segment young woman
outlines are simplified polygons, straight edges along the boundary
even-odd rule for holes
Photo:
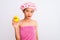
[[[38,40],[38,36],[37,27],[37,22],[36,21],[31,19],[31,18],[33,14],[36,9],[35,5],[34,4],[34,3],[29,2],[27,3],[26,3],[22,5],[20,6],[22,7],[20,7],[24,14],[24,19],[21,20],[17,23],[13,21],[12,20],[12,24],[15,30],[15,34],[16,40]]]

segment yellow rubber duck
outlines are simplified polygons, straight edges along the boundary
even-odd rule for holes
[[[13,19],[14,22],[19,22],[20,18],[19,20],[18,16],[14,16]]]

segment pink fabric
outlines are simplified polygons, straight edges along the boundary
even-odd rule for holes
[[[35,27],[33,26],[25,26],[27,27],[23,26],[25,27],[20,27],[20,36],[21,40],[36,40],[36,34]]]
[[[20,6],[21,10],[24,10],[26,8],[31,8],[35,10],[36,10],[36,8],[35,4],[31,2],[28,2],[26,3],[22,5],[21,4],[21,8]]]

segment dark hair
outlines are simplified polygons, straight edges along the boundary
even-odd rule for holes
[[[24,12],[27,8],[26,8],[22,11]]]
[[[23,11],[24,12],[26,9],[23,10]]]
[[[25,12],[25,10],[28,8],[26,8],[22,11]]]

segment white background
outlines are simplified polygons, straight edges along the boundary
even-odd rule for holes
[[[37,9],[34,14],[32,18],[36,20],[38,23],[38,32],[39,40],[60,40],[60,0],[0,0],[0,40],[15,40],[15,36],[14,29],[11,24],[11,21],[14,15],[18,15],[20,18],[21,20],[23,18],[23,14],[19,7],[20,7],[20,5],[26,2],[29,2],[30,1],[35,3],[37,7]]]

